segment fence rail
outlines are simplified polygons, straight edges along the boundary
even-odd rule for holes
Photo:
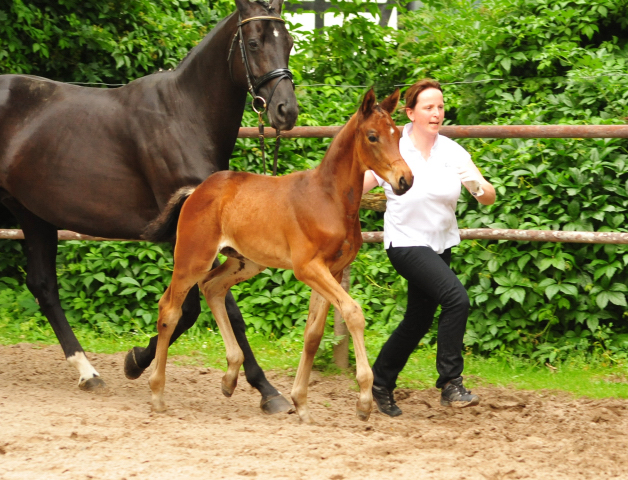
[[[440,133],[450,138],[628,138],[628,125],[475,125],[471,126],[457,125],[446,125],[441,127]],[[288,131],[282,131],[281,136],[285,138],[330,138],[336,135],[342,126],[300,126]],[[257,138],[259,133],[257,127],[240,127],[239,138]],[[265,129],[265,136],[271,138],[276,137],[276,131],[270,127]],[[400,130],[404,127],[398,126]]]
[[[612,244],[628,244],[628,233],[618,232],[594,232],[572,231],[535,230],[478,228],[480,229],[459,229],[460,235],[462,240],[505,240],[527,242],[535,241],[563,243]],[[58,230],[58,240],[105,241],[139,241],[135,239],[115,239],[85,235],[66,230]],[[24,235],[21,229],[0,229],[0,239],[24,240]],[[383,232],[361,232],[364,243],[383,243]]]
[[[473,126],[447,125],[440,128],[441,134],[450,138],[628,138],[628,125],[485,125]],[[485,229],[460,229],[461,239],[558,242],[574,243],[628,244],[628,233],[618,232],[576,232],[543,230]],[[334,136],[341,130],[341,126],[296,127],[289,131],[281,132],[283,138],[329,138]],[[336,335],[341,335],[345,338],[334,347],[334,360],[339,367],[348,368],[348,334],[346,326],[336,311],[334,330]],[[58,234],[60,240],[111,241],[125,240],[89,236],[61,229]],[[21,229],[0,229],[0,239],[24,239]],[[383,241],[383,232],[361,232],[365,243],[377,243]],[[238,138],[257,138],[259,133],[256,127],[240,127]],[[386,205],[381,199],[373,198],[363,202],[363,207],[383,211]],[[343,289],[349,290],[350,265],[344,270]],[[276,131],[272,128],[266,128],[265,136],[271,138],[276,137]]]

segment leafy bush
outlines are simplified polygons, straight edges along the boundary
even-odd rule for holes
[[[401,13],[399,32],[353,17],[341,25],[301,36],[291,60],[300,106],[299,125],[341,125],[355,110],[365,89],[348,87],[374,84],[379,96],[429,75],[444,84],[448,122],[460,124],[602,124],[623,123],[628,114],[628,39],[625,34],[628,0],[604,0],[430,0],[418,11]],[[550,363],[577,350],[624,356],[628,350],[626,294],[628,255],[625,246],[487,241],[464,241],[455,251],[452,265],[468,290],[473,304],[465,344],[474,351],[525,355]],[[64,80],[122,83],[152,70],[172,66],[232,4],[228,1],[212,2],[209,9],[198,1],[118,2],[109,7],[65,1],[55,10],[46,3],[13,1],[10,12],[0,9],[0,68],[5,71],[33,73]],[[603,231],[624,231],[628,201],[628,143],[622,139],[478,139],[461,141],[498,191],[498,201],[484,208],[464,193],[458,207],[461,228],[479,227]],[[160,245],[64,242],[58,257],[62,301],[73,325],[114,333],[152,329],[157,300],[169,280],[170,251]],[[289,272],[268,270],[232,289],[250,329],[276,336],[298,333],[306,318],[308,292]],[[381,245],[365,245],[353,266],[351,295],[363,304],[368,328],[388,333],[403,316],[406,282],[394,272]],[[23,265],[17,242],[2,242],[1,316],[42,318],[22,285]],[[279,173],[316,167],[331,139],[282,140]],[[262,172],[259,145],[255,140],[240,140],[232,157],[231,168]],[[361,212],[363,230],[382,230],[382,214]],[[243,124],[254,126],[258,118],[247,108]],[[214,328],[206,306],[199,325]],[[40,43],[59,46],[55,54],[33,46]],[[348,14],[360,6],[339,5]],[[60,31],[45,26],[47,22],[64,26]],[[169,33],[162,44],[160,25]],[[75,12],[75,28],[67,19]]]

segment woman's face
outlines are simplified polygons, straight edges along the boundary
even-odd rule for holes
[[[406,112],[408,117],[413,124],[413,128],[417,128],[420,132],[434,135],[438,133],[440,127],[444,119],[444,101],[442,92],[435,88],[428,88],[420,93],[414,108],[406,108]]]

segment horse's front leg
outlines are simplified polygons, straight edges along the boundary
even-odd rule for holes
[[[364,340],[365,320],[360,305],[349,296],[340,285],[338,278],[334,278],[325,266],[313,262],[303,267],[296,276],[322,295],[341,312],[343,318],[352,337],[356,359],[356,379],[360,388],[360,393],[357,405],[357,415],[361,420],[368,421],[372,408],[372,396],[373,374],[368,362]]]
[[[56,259],[58,239],[56,227],[33,214],[13,198],[6,198],[2,201],[16,217],[24,232],[26,246],[27,268],[26,285],[37,300],[42,312],[46,317],[57,337],[67,360],[79,373],[78,385],[80,389],[88,391],[101,391],[106,385],[87,358],[83,349],[70,326],[60,304],[56,272]]]

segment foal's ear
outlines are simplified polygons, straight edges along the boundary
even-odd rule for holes
[[[371,87],[364,97],[362,104],[359,110],[360,114],[364,117],[368,117],[372,113],[373,109],[377,102],[375,94],[373,88]]]
[[[380,107],[386,111],[391,114],[395,111],[400,97],[400,90],[396,89],[393,93],[380,103]]]

